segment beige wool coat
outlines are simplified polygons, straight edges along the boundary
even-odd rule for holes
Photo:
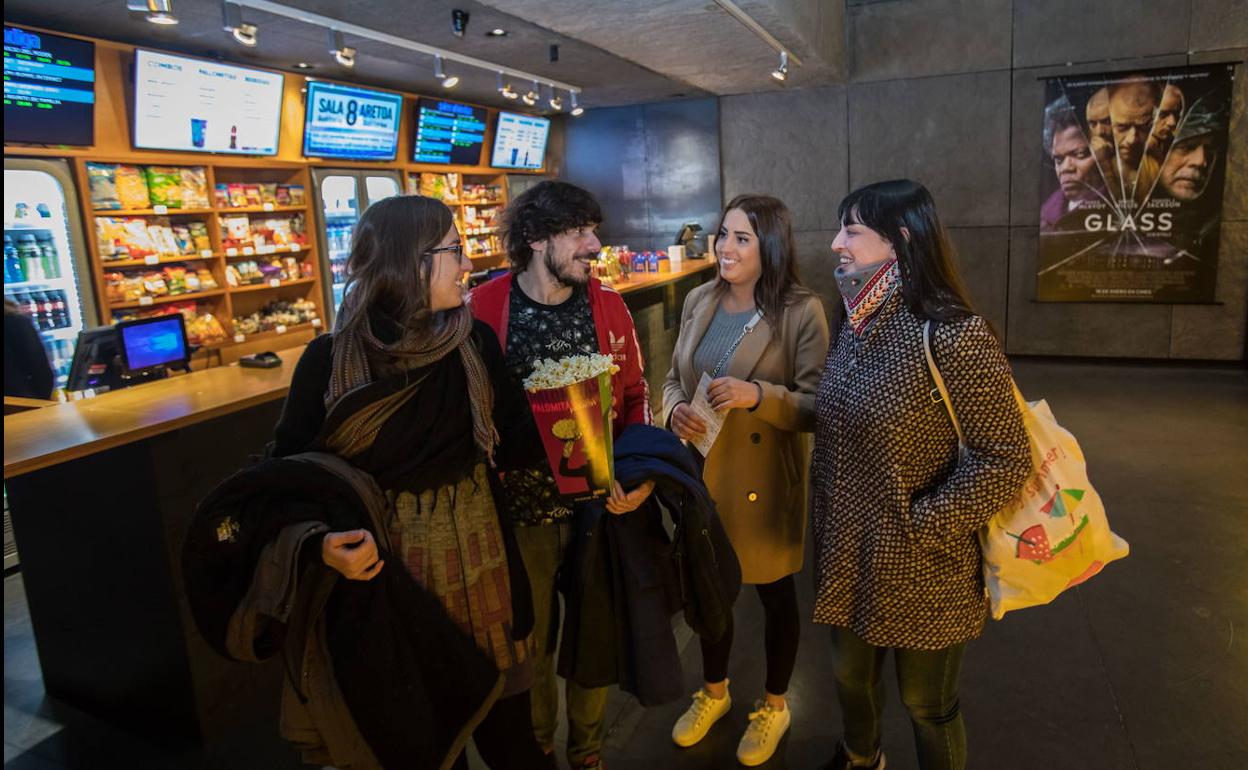
[[[770,583],[802,570],[807,514],[807,484],[810,444],[807,434],[815,426],[815,396],[829,343],[829,328],[823,306],[816,295],[803,296],[787,308],[773,336],[773,319],[763,318],[739,344],[723,375],[758,383],[764,395],[755,410],[731,409],[705,464],[703,476],[740,561],[744,584]],[[691,400],[703,372],[694,370],[693,355],[712,320],[722,294],[714,280],[690,291],[683,306],[680,328],[663,393],[663,421],[668,426],[674,406]]]

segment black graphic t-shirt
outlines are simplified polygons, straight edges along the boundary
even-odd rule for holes
[[[521,289],[518,281],[513,281],[510,296],[505,362],[517,382],[521,382],[532,373],[536,361],[548,358],[557,360],[565,356],[595,354],[599,352],[596,334],[586,288],[577,288],[569,299],[557,305],[545,305],[532,300]],[[572,512],[559,493],[545,456],[540,456],[528,469],[504,472],[503,483],[508,493],[501,505],[518,525],[542,524],[570,517]]]

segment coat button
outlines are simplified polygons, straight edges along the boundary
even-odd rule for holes
[[[758,495],[755,491],[750,491],[747,495],[747,499],[751,502],[756,502],[758,499]]]
[[[751,434],[750,439],[752,443],[756,445],[761,443],[761,435],[756,432]]]

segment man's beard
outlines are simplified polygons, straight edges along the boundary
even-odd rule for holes
[[[573,288],[586,285],[588,281],[588,271],[584,277],[572,273],[575,263],[575,257],[563,266],[557,265],[551,253],[547,251],[544,258],[546,268],[560,286]]]

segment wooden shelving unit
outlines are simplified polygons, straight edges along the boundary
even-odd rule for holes
[[[405,190],[410,194],[431,194],[442,199],[453,211],[456,224],[464,241],[485,241],[489,246],[485,252],[469,253],[474,266],[478,270],[500,267],[506,263],[506,255],[501,242],[501,235],[495,218],[507,204],[507,187],[505,174],[501,172],[483,174],[405,170]],[[464,199],[463,192],[465,185],[482,185],[496,190],[496,196],[488,199]],[[485,220],[467,218],[467,209],[482,210],[491,210],[491,216]],[[422,177],[442,177],[442,184],[422,184]],[[483,225],[473,224],[482,221],[488,223]]]
[[[199,166],[205,169],[209,197],[218,183],[272,183],[304,186],[303,205],[219,206],[204,208],[95,209],[88,184],[78,185],[84,211],[89,211],[86,233],[101,324],[113,323],[115,313],[194,300],[197,313],[212,313],[225,331],[225,339],[204,344],[206,348],[216,349],[225,364],[252,351],[250,343],[278,336],[276,331],[255,335],[240,334],[233,319],[251,315],[273,300],[307,299],[316,305],[317,323],[299,323],[284,328],[290,345],[310,340],[320,330],[325,311],[321,289],[321,263],[317,257],[311,179],[306,164],[253,163],[249,160],[206,156],[200,164],[167,164],[136,153],[132,156],[99,158],[83,157],[74,158],[79,179],[87,180],[86,162],[114,164]],[[138,259],[104,260],[97,235],[97,217],[137,218],[168,218],[174,224],[191,220],[205,223],[212,249],[181,255],[166,254]],[[106,273],[120,272],[132,274],[179,264],[210,270],[219,289],[146,298],[139,301],[118,302],[108,298]],[[223,241],[222,217],[244,214],[253,217],[303,214],[303,244],[258,247],[226,248]],[[227,266],[247,259],[258,262],[289,257],[311,265],[311,276],[289,280],[230,286],[227,278]]]

